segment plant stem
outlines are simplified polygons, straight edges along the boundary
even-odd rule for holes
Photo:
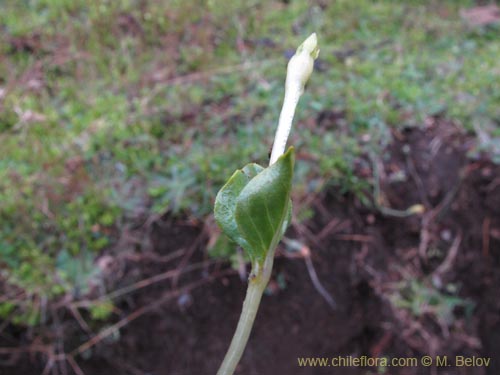
[[[269,281],[271,275],[276,247],[283,234],[281,230],[286,217],[283,216],[278,226],[265,257],[264,261],[255,260],[252,265],[252,270],[246,295],[238,324],[229,348],[217,375],[229,375],[233,374],[247,344],[260,303],[264,291]],[[271,166],[284,152],[291,127],[296,107],[305,85],[313,70],[314,61],[318,56],[319,52],[316,34],[313,33],[300,45],[295,54],[290,60],[287,67],[287,75],[285,83],[285,96],[273,147],[270,159]],[[288,213],[288,207],[283,213]]]
[[[277,244],[272,243],[274,246],[268,252],[263,264],[255,262],[252,268],[252,272],[250,277],[246,295],[237,327],[229,348],[223,361],[216,375],[232,375],[236,367],[239,362],[248,341],[263,293],[269,281],[271,274],[273,265],[275,249]]]
[[[286,147],[286,143],[291,130],[294,114],[301,94],[301,90],[299,86],[295,87],[293,85],[289,85],[286,90],[283,104],[279,119],[278,127],[276,133],[270,158],[270,165],[275,163],[279,157],[284,153]]]

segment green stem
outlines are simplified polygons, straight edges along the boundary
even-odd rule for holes
[[[252,272],[250,276],[247,291],[239,321],[234,335],[229,348],[223,361],[216,375],[232,375],[236,367],[239,362],[247,343],[260,303],[264,291],[269,281],[272,270],[276,245],[273,243],[273,247],[267,254],[263,263],[255,262],[252,268]]]

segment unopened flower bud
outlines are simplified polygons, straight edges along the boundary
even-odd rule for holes
[[[316,34],[312,33],[297,49],[296,52],[289,62],[287,69],[287,75],[285,85],[285,96],[279,120],[278,128],[276,133],[270,160],[271,165],[284,153],[288,136],[290,132],[295,111],[298,101],[304,90],[304,88],[313,70],[314,64],[314,60],[319,56],[319,51]]]

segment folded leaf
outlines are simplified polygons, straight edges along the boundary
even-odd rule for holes
[[[247,183],[240,192],[236,199],[235,219],[239,235],[249,246],[242,246],[248,251],[251,258],[262,262],[270,248],[275,247],[283,235],[285,223],[289,221],[290,210],[291,206],[290,201],[291,186],[293,174],[294,156],[294,151],[292,147],[273,164],[258,174]]]
[[[294,159],[294,151],[291,147],[287,152],[278,159],[276,163],[265,169],[260,165],[253,163],[248,164],[242,169],[235,172],[218,193],[215,201],[214,214],[217,223],[228,237],[242,247],[248,254],[252,262],[256,260],[262,262],[271,246],[276,246],[286,230],[291,219],[291,203],[290,196]]]
[[[239,233],[235,218],[236,200],[238,196],[251,179],[265,169],[261,166],[255,163],[251,163],[246,165],[243,169],[235,171],[234,173],[218,193],[215,201],[214,212],[215,219],[220,227],[229,238],[248,251],[249,245],[247,242]]]

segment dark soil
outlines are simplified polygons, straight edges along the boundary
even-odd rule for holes
[[[310,222],[290,229],[288,236],[306,244],[311,250],[311,258],[321,284],[333,297],[338,307],[334,311],[314,286],[303,258],[293,256],[282,247],[279,252],[269,293],[264,296],[249,343],[236,374],[243,375],[298,374],[375,374],[383,369],[344,367],[298,367],[297,357],[330,357],[345,356],[396,357],[449,356],[450,367],[411,367],[386,369],[386,374],[500,374],[500,189],[500,167],[486,160],[467,158],[473,146],[467,136],[445,121],[438,121],[424,129],[408,129],[394,133],[394,142],[375,163],[380,165],[380,205],[401,211],[416,204],[424,204],[425,212],[399,218],[382,209],[368,209],[351,196],[340,196],[332,189],[314,200],[315,216]],[[152,307],[119,330],[119,339],[105,339],[75,359],[85,374],[98,375],[113,374],[196,375],[215,374],[229,343],[239,315],[247,284],[224,265],[209,260],[206,253],[207,234],[195,223],[167,220],[156,227],[153,236],[156,256],[166,256],[180,249],[186,250],[176,260],[165,264],[149,257],[136,262],[126,261],[123,280],[138,280],[174,268],[183,269],[199,262],[202,266],[173,280],[153,284],[125,297],[119,305],[121,319],[145,305]],[[12,367],[3,362],[0,373],[22,375],[40,374],[44,364],[37,355],[13,358]],[[490,367],[453,367],[455,355],[491,357]],[[66,338],[65,347],[72,348],[85,340],[85,334],[73,323]],[[191,289],[170,298],[168,293],[198,283]],[[425,290],[440,291],[426,300]]]

